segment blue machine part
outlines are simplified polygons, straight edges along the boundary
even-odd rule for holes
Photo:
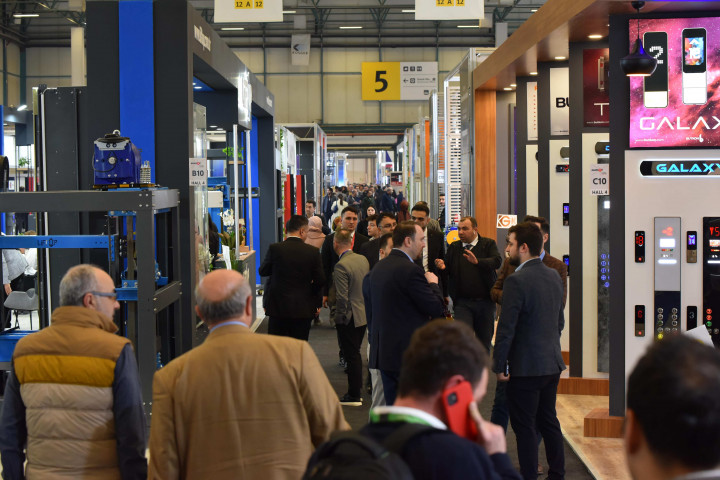
[[[32,330],[24,330],[10,329],[0,333],[0,363],[7,363],[11,362],[14,349],[18,341],[29,334],[34,333]]]
[[[141,184],[141,157],[140,150],[131,142],[129,138],[120,136],[120,132],[116,129],[114,132],[96,140],[94,150],[93,166],[94,174],[94,182],[96,186],[128,184]]]

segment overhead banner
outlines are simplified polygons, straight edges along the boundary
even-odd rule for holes
[[[484,0],[415,0],[415,20],[454,20],[473,19],[479,21],[484,18]]]
[[[245,23],[256,22],[283,22],[282,4],[282,0],[215,0],[214,23],[228,23],[241,22]]]
[[[657,68],[650,77],[630,77],[630,129],[629,148],[682,147],[716,147],[720,145],[720,91],[717,87],[717,80],[720,73],[720,53],[718,41],[719,17],[677,18],[640,20],[639,33],[642,37],[646,52],[658,60]],[[630,39],[633,43],[637,35],[637,28],[634,23],[630,31]]]
[[[550,68],[550,100],[551,104],[550,109],[550,135],[569,135],[569,68]]]
[[[309,65],[309,57],[311,42],[311,34],[297,34],[291,36],[291,55],[292,65],[299,66],[305,66]]]
[[[528,141],[538,141],[538,99],[537,82],[527,82],[527,130],[528,128],[527,137]]]
[[[609,49],[583,49],[583,81],[584,127],[609,127],[609,122],[608,66],[609,56]]]
[[[361,67],[362,73],[362,100],[428,100],[433,89],[437,89],[438,71],[438,62],[363,62]]]

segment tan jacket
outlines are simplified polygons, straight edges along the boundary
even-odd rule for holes
[[[334,430],[350,428],[344,418],[338,399],[313,351],[307,342],[284,337],[255,334],[243,325],[225,325],[211,332],[203,344],[174,360],[155,374],[153,388],[153,410],[150,439],[149,479],[203,479],[296,480],[301,478],[314,447],[326,440]]]
[[[118,463],[113,410],[113,384],[117,360],[129,339],[111,334],[118,329],[109,317],[84,307],[66,306],[54,310],[52,318],[52,325],[19,341],[13,354],[14,372],[19,382],[22,401],[26,408],[27,442],[27,458],[26,477],[50,479],[64,478],[109,480],[121,478]]]

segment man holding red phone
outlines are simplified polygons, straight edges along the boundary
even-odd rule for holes
[[[418,423],[432,427],[411,437],[398,452],[412,472],[415,480],[492,479],[520,479],[506,453],[506,439],[502,428],[482,419],[477,408],[477,402],[481,401],[487,391],[489,358],[481,343],[475,338],[471,329],[463,323],[441,319],[433,321],[416,330],[404,355],[400,373],[398,395],[393,406],[377,407],[370,412],[370,423],[359,432],[381,443],[406,423]]]

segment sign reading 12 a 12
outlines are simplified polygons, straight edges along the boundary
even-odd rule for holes
[[[381,101],[392,100],[423,100],[428,99],[432,90],[437,89],[437,62],[362,62],[362,101],[377,100]]]

